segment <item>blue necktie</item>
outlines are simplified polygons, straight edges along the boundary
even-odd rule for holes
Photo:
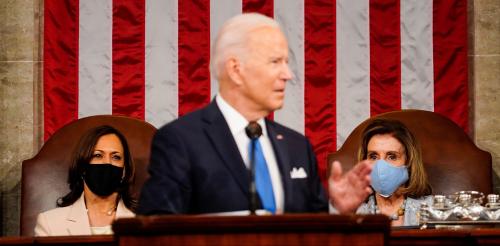
[[[263,154],[262,148],[258,139],[254,139],[256,140],[251,140],[251,144],[255,146],[255,157],[254,155],[255,160],[254,165],[255,163],[255,183],[257,192],[261,200],[263,208],[268,211],[272,212],[274,215],[276,208],[275,201],[273,192],[273,188],[266,161]],[[251,145],[250,146],[249,146],[251,151]]]

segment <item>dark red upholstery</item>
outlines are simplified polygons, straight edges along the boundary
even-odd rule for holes
[[[132,156],[136,166],[136,181],[133,187],[134,194],[138,195],[143,184],[147,177],[147,165],[149,161],[151,141],[153,136],[157,129],[150,124],[136,119],[120,116],[103,115],[101,116],[93,116],[77,120],[65,126],[56,132],[44,145],[37,155],[31,159],[23,161],[22,166],[21,223],[21,235],[26,236],[34,235],[33,231],[38,213],[54,208],[56,208],[56,200],[67,193],[69,189],[67,182],[68,171],[70,164],[70,159],[74,148],[82,135],[89,129],[97,126],[106,124],[114,127],[124,134],[130,147]]]
[[[424,163],[434,194],[451,194],[457,191],[464,190],[476,190],[488,194],[492,192],[492,159],[491,154],[479,149],[459,126],[447,118],[433,112],[418,110],[403,110],[383,114],[369,119],[360,124],[349,136],[341,148],[335,153],[329,154],[328,158],[329,168],[334,160],[339,160],[342,164],[344,170],[350,169],[356,162],[358,146],[360,145],[361,137],[362,132],[369,122],[375,118],[383,117],[398,120],[404,123],[415,136],[420,143],[422,150]]]

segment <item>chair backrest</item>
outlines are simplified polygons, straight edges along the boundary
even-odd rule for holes
[[[133,192],[137,198],[141,188],[148,176],[147,171],[147,165],[149,161],[151,141],[153,136],[156,131],[155,127],[148,123],[140,120],[122,116],[101,115],[83,118],[75,121],[58,130],[44,145],[36,156],[31,159],[23,161],[22,166],[21,223],[21,235],[26,236],[32,236],[37,216],[41,212],[55,208],[57,199],[69,192],[69,187],[67,183],[68,173],[72,153],[81,136],[89,129],[101,125],[109,125],[114,127],[124,134],[127,140],[136,168],[136,173],[135,182],[132,188]]]
[[[357,161],[357,154],[358,148],[361,142],[361,136],[362,132],[373,119],[380,117],[399,120],[406,125],[415,136],[419,142],[422,150],[424,165],[434,194],[452,194],[457,191],[466,190],[473,190],[482,192],[486,195],[492,192],[492,159],[491,154],[479,149],[459,126],[447,118],[437,113],[420,110],[404,110],[386,113],[371,118],[363,122],[353,130],[342,146],[337,152],[329,154],[328,159],[329,168],[334,160],[340,161],[344,170],[350,169]]]

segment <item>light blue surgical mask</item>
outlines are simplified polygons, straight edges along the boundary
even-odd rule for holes
[[[374,165],[371,174],[371,185],[375,191],[384,197],[388,197],[392,195],[398,188],[408,180],[408,171],[406,166],[399,166],[401,167],[394,166],[384,160],[377,160]]]

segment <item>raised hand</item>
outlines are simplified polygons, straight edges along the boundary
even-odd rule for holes
[[[355,212],[357,208],[361,205],[372,192],[370,185],[370,175],[372,168],[372,164],[365,160],[358,163],[350,170],[346,173],[342,175],[342,167],[338,161],[334,161],[328,181],[328,184],[330,201],[335,208],[342,214],[351,213]]]

